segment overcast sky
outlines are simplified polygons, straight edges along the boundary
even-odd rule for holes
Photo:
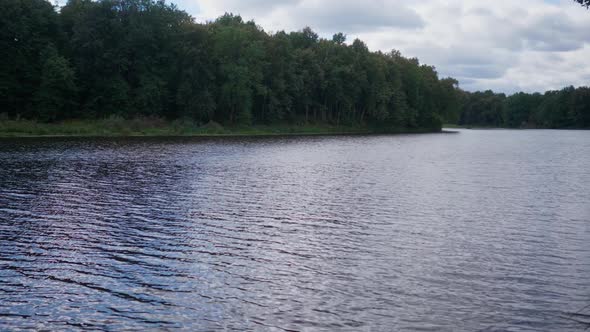
[[[214,19],[226,12],[241,14],[246,20],[253,19],[268,32],[283,30],[291,31],[310,26],[323,37],[330,37],[337,32],[348,34],[349,42],[358,37],[366,42],[371,49],[387,51],[397,48],[406,56],[419,58],[422,63],[436,66],[441,76],[452,76],[459,80],[462,88],[470,91],[490,89],[510,93],[517,91],[542,91],[561,88],[568,85],[590,85],[590,12],[570,0],[499,0],[487,1],[465,0],[225,0],[173,0],[176,4],[202,22]]]

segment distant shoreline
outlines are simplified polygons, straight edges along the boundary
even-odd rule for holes
[[[590,128],[542,128],[544,127],[536,128],[514,128],[510,127],[482,126],[475,126],[477,125],[471,126],[467,125],[461,126],[463,125],[443,124],[443,129],[454,129],[477,130],[583,130],[590,130]]]

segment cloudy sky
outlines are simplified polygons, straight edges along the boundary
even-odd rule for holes
[[[310,26],[323,37],[329,37],[338,31],[347,34],[350,42],[357,37],[366,42],[372,50],[400,50],[405,56],[418,57],[422,63],[436,66],[441,76],[451,76],[459,79],[462,88],[473,91],[489,89],[510,93],[517,91],[541,91],[560,88],[569,85],[590,85],[590,12],[570,0],[501,0],[487,1],[465,0],[213,0],[173,0],[178,6],[191,14],[199,21],[212,20],[226,12],[241,14],[246,20],[253,19],[268,32],[283,30],[291,31]]]

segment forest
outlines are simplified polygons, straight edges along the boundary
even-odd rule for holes
[[[295,32],[266,32],[253,21],[244,21],[239,15],[227,14],[212,22],[200,23],[176,6],[160,0],[70,0],[60,9],[45,0],[1,0],[0,5],[0,121],[32,120],[41,123],[55,123],[75,119],[130,119],[143,118],[187,121],[198,125],[217,124],[226,126],[330,124],[336,126],[356,126],[382,131],[410,130],[439,131],[444,123],[493,126],[571,128],[590,126],[590,95],[587,88],[571,88],[543,94],[517,94],[509,97],[489,91],[471,93],[460,90],[457,79],[440,77],[434,67],[422,64],[417,59],[404,57],[400,52],[371,52],[362,40],[347,41],[346,34],[337,33],[330,39],[322,38],[309,27]]]
[[[185,12],[163,1],[143,0],[71,0],[58,10],[46,0],[1,0],[0,5],[0,50],[2,59],[0,73],[0,109],[6,119],[32,119],[42,122],[55,122],[70,119],[157,117],[165,119],[187,119],[202,124],[213,122],[226,126],[291,123],[329,123],[335,125],[364,125],[375,129],[411,128],[429,130],[440,130],[444,117],[457,111],[459,94],[458,81],[448,78],[441,80],[433,67],[420,64],[417,59],[404,58],[399,52],[371,52],[360,39],[347,44],[345,34],[339,33],[325,40],[309,28],[294,32],[267,33],[253,22],[246,22],[239,16],[229,14],[201,25]]]
[[[575,88],[571,86],[558,91],[548,91],[543,94],[539,93],[530,94],[521,92],[508,96],[490,91],[469,93],[464,91],[461,103],[461,110],[458,118],[454,119],[457,124],[464,126],[502,127],[509,128],[528,128],[579,129],[590,128],[590,88],[586,87]]]

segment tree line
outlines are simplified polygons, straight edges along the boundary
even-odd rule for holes
[[[465,92],[462,98],[460,116],[457,120],[460,125],[469,125],[514,128],[590,128],[590,88],[586,87],[575,88],[570,86],[558,91],[550,91],[543,93],[518,93],[508,96],[490,91],[470,93]]]
[[[348,43],[344,34],[338,33],[330,39],[321,38],[310,27],[300,31],[268,33],[251,21],[246,22],[238,15],[226,14],[212,22],[198,23],[187,13],[161,0],[70,0],[59,10],[46,0],[1,0],[0,6],[0,110],[6,118],[54,122],[72,119],[86,119],[156,117],[172,120],[187,119],[198,124],[213,122],[231,126],[262,124],[322,124],[364,126],[383,130],[404,128],[438,130],[443,122],[476,125],[518,127],[588,127],[588,88],[571,88],[539,94],[517,94],[509,97],[489,91],[470,93],[462,91],[454,78],[440,78],[434,67],[422,64],[417,59],[404,57],[398,51],[372,52],[358,39]]]
[[[145,0],[70,0],[59,10],[45,0],[1,0],[0,5],[0,96],[0,112],[11,118],[23,118],[49,122],[71,119],[92,119],[119,116],[126,118],[155,116],[170,119],[188,119],[203,124],[213,121],[226,125],[327,123],[337,125],[365,125],[377,128],[404,128],[439,129],[444,118],[458,111],[460,92],[457,81],[451,78],[440,79],[434,67],[421,64],[417,59],[404,57],[398,52],[370,52],[365,43],[357,39],[347,44],[345,35],[339,32],[330,39],[321,38],[308,27],[300,31],[268,33],[251,21],[246,22],[239,16],[227,14],[212,22],[198,23],[185,12],[163,1]]]
[[[530,94],[521,92],[508,96],[501,93],[495,93],[490,90],[482,92],[462,92],[460,111],[455,118],[448,118],[449,122],[465,125],[514,128],[590,128],[590,88],[586,87],[575,88],[571,86],[558,91],[548,91],[543,94],[537,93]],[[573,0],[586,7],[590,7],[590,0]]]

